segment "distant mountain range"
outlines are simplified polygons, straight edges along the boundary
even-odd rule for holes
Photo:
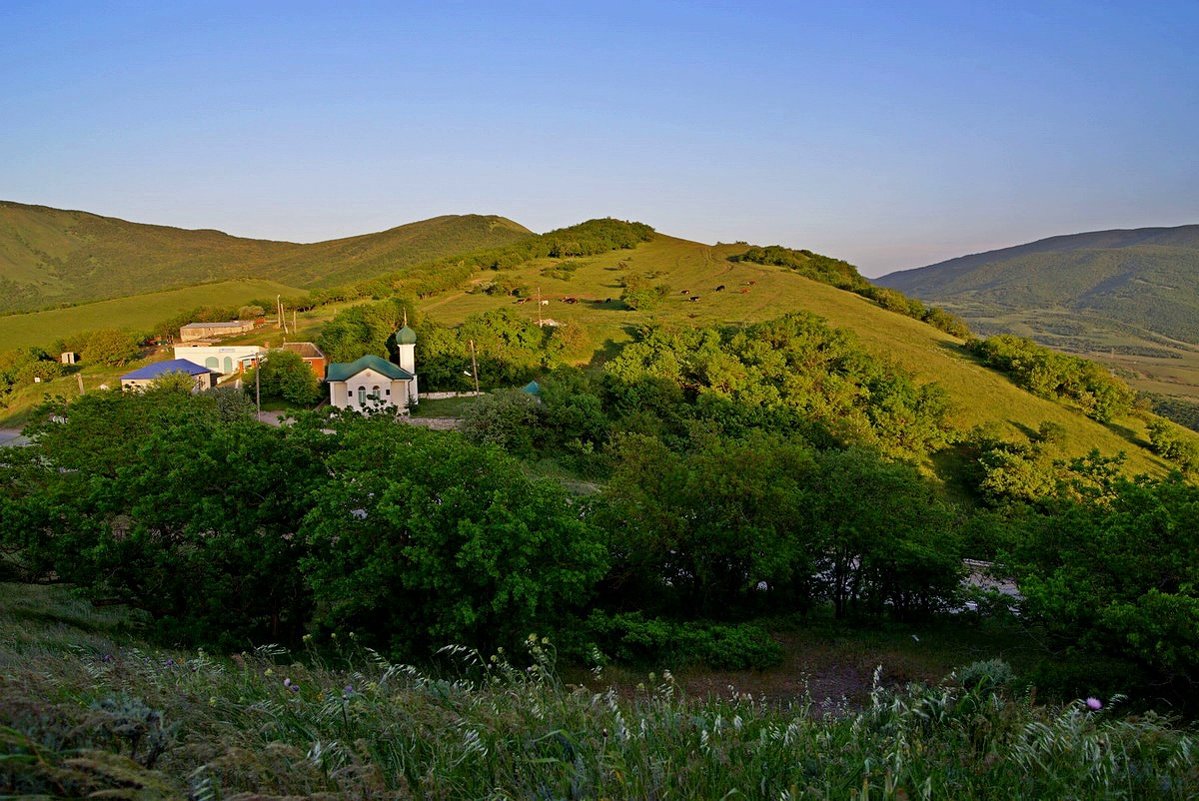
[[[191,230],[130,222],[89,213],[0,201],[0,312],[26,311],[57,305],[121,297],[227,279],[267,279],[297,287],[328,286],[369,278],[415,264],[477,249],[501,245],[530,235],[529,229],[503,217],[487,215],[442,216],[380,232],[312,244],[300,244],[240,238],[212,230]]]
[[[1014,247],[965,256],[918,269],[896,272],[877,279],[877,283],[948,307],[970,320],[994,319],[1008,312],[1057,314],[1077,315],[1077,319],[1104,320],[1189,343],[1199,343],[1199,224],[1176,227],[1102,231],[1054,237]]]

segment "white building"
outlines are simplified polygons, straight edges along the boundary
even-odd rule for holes
[[[184,359],[203,366],[225,376],[240,373],[254,365],[267,351],[260,345],[218,345],[207,343],[199,343],[191,344],[185,343],[174,346],[174,355],[176,359]]]
[[[332,407],[362,411],[393,406],[403,412],[418,402],[418,384],[415,368],[415,333],[405,325],[396,335],[400,365],[396,365],[378,356],[368,355],[349,363],[332,363],[328,365],[326,376]]]

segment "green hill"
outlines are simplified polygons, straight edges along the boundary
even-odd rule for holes
[[[967,319],[980,334],[1015,333],[1058,349],[1082,354],[1115,366],[1138,389],[1169,396],[1199,399],[1199,265],[1199,224],[1179,227],[1107,231],[1055,237],[1011,248],[970,255],[918,269],[898,272],[876,279],[876,283],[937,304]]]
[[[1107,231],[1056,237],[1015,247],[966,256],[918,269],[898,272],[879,278],[876,283],[928,300],[1011,310],[1060,309],[1095,315],[1183,341],[1199,343],[1199,288],[1194,279],[1199,267],[1199,224],[1181,227]]]
[[[136,295],[204,283],[243,279],[264,279],[299,287],[345,283],[473,249],[502,245],[528,235],[530,231],[503,217],[478,215],[444,216],[375,233],[319,243],[299,244],[241,238],[210,230],[190,230],[137,223],[86,213],[0,201],[0,313],[38,310],[53,306]]]
[[[601,360],[618,345],[631,341],[638,326],[648,323],[691,325],[751,323],[795,311],[808,311],[827,319],[831,325],[853,331],[868,350],[913,372],[920,381],[938,381],[951,395],[954,425],[963,429],[986,423],[998,424],[1008,437],[1022,438],[1045,422],[1055,422],[1068,430],[1065,452],[1080,456],[1094,447],[1107,454],[1127,451],[1131,472],[1164,473],[1168,466],[1149,451],[1144,421],[1137,418],[1122,419],[1111,425],[1101,425],[1077,410],[1024,391],[1001,374],[981,365],[960,346],[963,341],[920,321],[885,309],[858,295],[802,276],[786,268],[730,259],[747,251],[746,245],[707,245],[659,235],[633,249],[571,260],[573,270],[555,270],[561,259],[540,259],[501,274],[507,283],[522,284],[548,301],[539,314],[557,323],[577,322],[586,330],[595,358]],[[507,306],[536,321],[539,313],[536,302],[520,303],[512,297],[472,291],[494,279],[497,273],[483,272],[469,288],[439,294],[422,302],[422,311],[436,321],[453,325],[476,313]],[[654,283],[669,285],[669,293],[649,311],[630,311],[619,300],[622,276],[645,275]],[[316,336],[315,321],[305,335]]]
[[[707,245],[658,234],[633,248],[568,259],[553,257],[532,259],[512,269],[476,271],[461,288],[433,294],[419,301],[423,313],[435,321],[455,325],[474,313],[507,307],[528,318],[580,323],[585,341],[574,352],[579,362],[601,363],[647,323],[690,325],[753,323],[796,311],[808,311],[827,319],[831,325],[852,331],[868,350],[912,372],[919,381],[938,381],[951,395],[953,425],[964,430],[980,424],[997,424],[1006,436],[1019,440],[1051,421],[1067,430],[1063,453],[1080,456],[1094,447],[1107,454],[1127,451],[1129,471],[1162,474],[1168,466],[1149,451],[1144,420],[1133,416],[1105,426],[1084,416],[1079,410],[1026,392],[1003,375],[982,365],[961,346],[962,340],[856,294],[804,276],[786,266],[764,265],[737,258],[746,253],[747,245]],[[30,327],[58,333],[86,318],[85,328],[97,327],[102,318],[110,325],[130,326],[130,314],[143,314],[149,322],[170,314],[170,303],[187,303],[203,286],[50,312],[0,318],[0,337]],[[630,310],[619,298],[633,276],[665,289],[665,296],[648,309]],[[293,339],[316,339],[324,322],[349,304],[338,303],[302,312]],[[544,306],[500,292],[481,291],[498,281],[546,301]],[[320,244],[324,251],[344,253],[371,236]],[[61,378],[36,392],[73,394],[73,385]],[[253,334],[253,341],[282,337],[282,332],[263,330]],[[252,292],[269,295],[282,291],[275,285],[259,285]],[[3,323],[11,321],[17,326],[6,330]]]

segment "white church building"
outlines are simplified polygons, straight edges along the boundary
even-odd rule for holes
[[[391,406],[403,413],[418,402],[418,382],[415,367],[415,331],[405,326],[396,333],[399,366],[375,355],[367,355],[348,363],[330,363],[327,369],[326,377],[331,405],[337,408],[364,411],[380,409]]]

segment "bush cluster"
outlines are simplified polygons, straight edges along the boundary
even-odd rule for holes
[[[983,339],[972,340],[968,347],[987,365],[1008,374],[1017,385],[1044,397],[1069,401],[1076,404],[1088,416],[1104,424],[1132,410],[1137,395],[1126,383],[1113,375],[1109,369],[1088,360],[1051,350],[1028,339],[1011,335],[1000,335]]]

